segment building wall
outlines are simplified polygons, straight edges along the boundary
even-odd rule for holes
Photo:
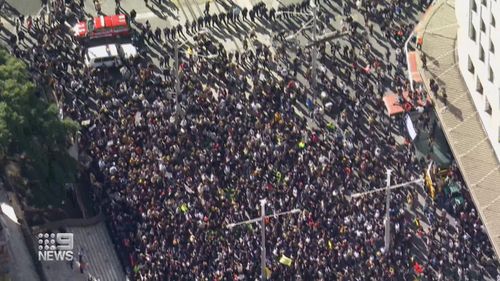
[[[457,43],[457,48],[459,67],[471,94],[482,121],[483,125],[500,162],[500,0],[457,0],[455,3],[455,10],[458,24]],[[452,97],[451,92],[448,96]]]

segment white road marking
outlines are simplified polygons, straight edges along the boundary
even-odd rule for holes
[[[135,19],[138,20],[148,19],[153,18],[159,18],[158,15],[157,15],[153,12],[146,12],[144,13],[139,13],[137,14]]]

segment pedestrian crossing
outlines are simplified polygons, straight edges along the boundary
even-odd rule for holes
[[[72,227],[68,228],[68,232],[74,233],[75,245],[75,251],[83,250],[84,256],[83,261],[87,264],[86,269],[90,275],[103,281],[125,280],[125,275],[114,249],[105,224],[102,222],[96,225],[88,227]]]
[[[74,234],[74,243],[73,252],[74,260],[72,263],[68,262],[56,262],[50,261],[42,262],[43,266],[44,272],[48,280],[55,281],[85,281],[89,280],[110,281],[121,281],[127,280],[125,273],[116,253],[104,222],[101,222],[95,225],[80,227],[67,227],[66,231]],[[82,254],[83,273],[80,272],[79,254]]]

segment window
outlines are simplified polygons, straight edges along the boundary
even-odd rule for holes
[[[474,26],[471,21],[469,28],[469,38],[474,41],[476,41],[476,30]]]
[[[493,14],[491,14],[491,24],[494,28],[496,25],[496,20]]]
[[[480,24],[480,29],[483,33],[484,32],[486,31],[486,27],[483,19],[481,17]]]
[[[476,0],[471,0],[471,7],[472,11],[477,12],[477,5],[475,1]]]
[[[483,94],[483,87],[481,82],[479,78],[477,78],[476,90],[479,94]]]
[[[494,73],[492,67],[491,69],[491,65],[489,68],[489,72],[488,79],[491,83],[492,82],[494,81]]]
[[[495,52],[495,48],[493,43],[490,39],[490,46],[489,51],[494,54]]]
[[[475,68],[473,63],[469,55],[468,62],[468,71],[472,74],[476,73],[475,72]]]
[[[483,62],[484,62],[485,58],[485,54],[484,49],[482,46],[483,45],[480,45],[479,52],[479,60]]]
[[[487,98],[485,98],[485,112],[489,114],[491,117],[492,111],[492,109],[490,104]]]

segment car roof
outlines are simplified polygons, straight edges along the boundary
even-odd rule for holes
[[[137,51],[136,47],[132,44],[128,43],[124,44],[121,44],[121,48],[126,57],[131,57],[129,56],[135,57],[137,55]]]
[[[104,45],[93,47],[88,48],[87,50],[87,54],[91,59],[96,58],[109,57],[114,56],[118,56],[118,53],[116,45],[112,44],[107,44],[109,45]]]

